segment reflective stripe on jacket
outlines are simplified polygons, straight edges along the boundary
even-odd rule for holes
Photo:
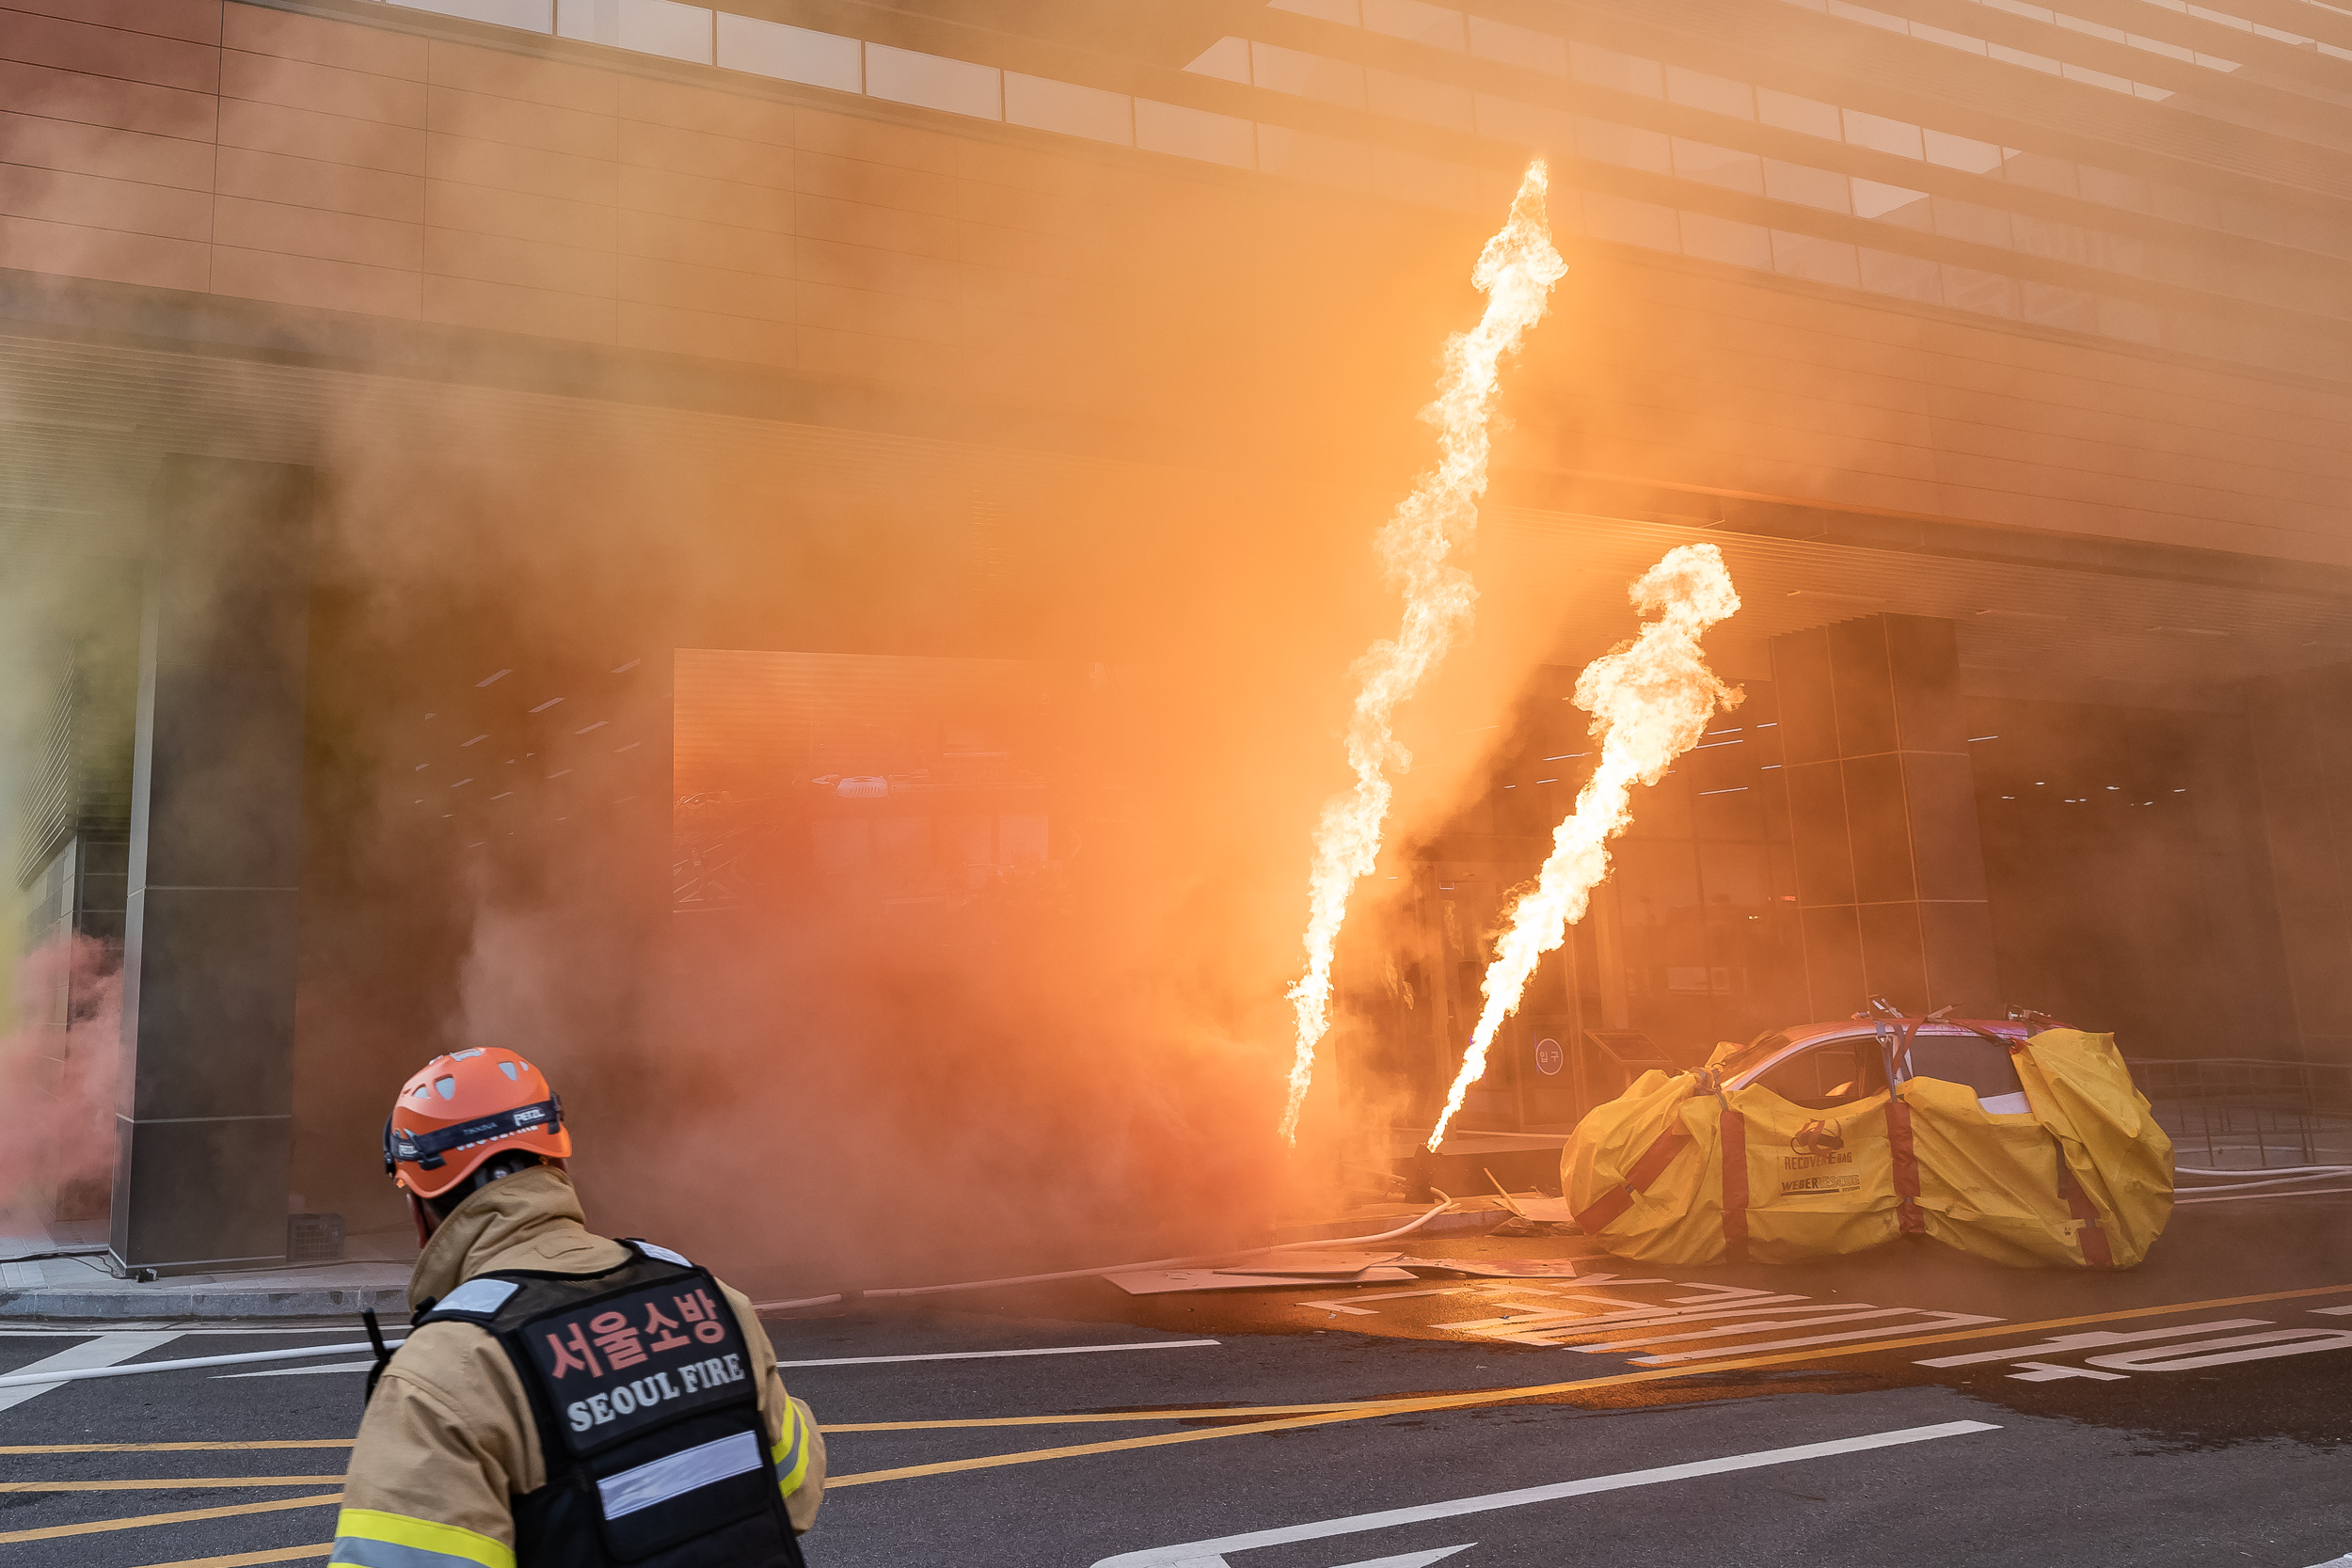
[[[511,1497],[540,1489],[548,1474],[528,1397],[506,1352],[488,1333],[469,1323],[443,1321],[424,1324],[397,1351],[370,1401],[353,1450],[330,1565],[378,1568],[516,1568]],[[438,1228],[419,1259],[409,1291],[412,1305],[437,1299],[476,1275],[500,1269],[585,1275],[615,1267],[629,1256],[620,1244],[587,1231],[570,1180],[561,1170],[543,1166],[517,1173],[471,1194]],[[800,1532],[811,1528],[821,1499],[825,1471],[824,1443],[806,1406],[786,1393],[771,1344],[746,1297],[723,1286],[752,1355],[761,1411],[792,1525]]]

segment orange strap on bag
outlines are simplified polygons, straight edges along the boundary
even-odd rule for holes
[[[1886,1119],[1893,1182],[1899,1201],[1898,1211],[1899,1231],[1905,1234],[1924,1234],[1924,1220],[1916,1202],[1920,1192],[1920,1176],[1914,1137],[1910,1108],[1898,1093],[1892,1093],[1886,1106]]]
[[[1747,1262],[1749,1188],[1744,1117],[1724,1100],[1720,1122],[1720,1156],[1722,1171],[1722,1223],[1725,1247],[1725,1261],[1733,1264]]]
[[[1638,1195],[1665,1171],[1678,1153],[1692,1140],[1677,1116],[1636,1162],[1621,1183],[1606,1192],[1588,1208],[1574,1214],[1580,1227],[1589,1232],[1598,1231],[1625,1212]]]
[[[2095,1207],[2073,1173],[2063,1142],[2052,1134],[2056,1150],[2058,1192],[2073,1217],[2081,1223],[2076,1237],[2087,1266],[2097,1269],[2112,1269],[2114,1265],[2112,1249]]]

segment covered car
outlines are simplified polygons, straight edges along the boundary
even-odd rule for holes
[[[1563,1189],[1581,1227],[1614,1253],[1647,1263],[1785,1262],[1865,1249],[1914,1234],[2010,1266],[2133,1267],[2144,1257],[2171,1212],[2172,1147],[2137,1089],[2111,1037],[2051,1023],[1894,1016],[1878,1016],[1770,1032],[1745,1046],[1722,1045],[1703,1070],[1672,1074],[1653,1069],[1583,1118],[1564,1152]]]

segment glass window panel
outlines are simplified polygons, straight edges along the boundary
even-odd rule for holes
[[[2088,333],[2098,332],[2097,299],[2087,292],[2026,279],[2019,282],[2021,311],[2025,319],[2042,325]]]
[[[1760,161],[1766,196],[1839,213],[1852,212],[1848,177],[1832,171],[1767,158]]]
[[[2095,70],[2070,62],[2062,62],[2060,73],[2065,79],[2106,88],[2110,90],[2127,94],[2133,91],[2134,85],[2130,79]]]
[[[2155,210],[2148,182],[2137,177],[2090,166],[2077,166],[2074,170],[2081,196],[2086,199],[2131,211],[2148,213]],[[2011,168],[2028,155],[2013,153],[2009,161]],[[2025,183],[2039,183],[2029,173]]]
[[[1938,195],[1931,199],[1935,232],[1945,237],[2006,248],[2010,247],[2011,238],[2008,214],[2003,211]]]
[[[2004,152],[1999,173],[2010,182],[2070,197],[2077,196],[2076,166],[2069,160],[2008,149]]]
[[[1863,247],[1858,250],[1861,287],[1869,292],[1937,305],[1944,303],[1937,264],[1927,260]]]
[[[1669,138],[1661,133],[1580,116],[1576,121],[1576,147],[1580,157],[1661,174],[1673,173]]]
[[[1564,76],[1568,73],[1567,44],[1564,38],[1471,14],[1468,19],[1470,52],[1486,59]]]
[[[2129,42],[2129,36],[2122,29],[2058,11],[2053,18],[2057,25],[2118,43]]]
[[[1885,218],[1910,211],[1909,216],[1923,228],[1928,212],[1926,193],[1855,178],[1851,180],[1852,210],[1857,215],[1868,218]]]
[[[1986,50],[1988,57],[2054,75],[2059,73],[2059,62],[2051,57],[2016,49],[1989,41]]]
[[[1407,119],[1450,129],[1469,131],[1475,129],[1472,94],[1470,88],[1368,67],[1365,76],[1368,107],[1375,112]]]
[[[1352,26],[1360,25],[1360,19],[1358,0],[1269,0],[1270,8]]]
[[[1924,127],[1923,137],[1927,162],[1979,174],[1996,171],[2002,166],[2002,150],[1995,145]]]
[[[1361,144],[1269,124],[1261,124],[1256,137],[1261,172],[1366,192],[1371,188],[1370,150]]]
[[[1362,25],[1368,30],[1455,51],[1465,49],[1464,13],[1414,0],[1361,0]]]
[[[1573,118],[1564,111],[1486,94],[1474,94],[1473,112],[1479,135],[1519,143],[1531,147],[1573,152],[1577,145]]]
[[[1772,266],[1769,232],[1759,226],[1686,211],[1679,213],[1681,247],[1685,255],[1767,271]]]
[[[1781,274],[1848,288],[1859,288],[1859,275],[1855,245],[1774,230],[1772,239],[1775,270]]]
[[[1763,193],[1760,160],[1756,154],[1741,152],[1683,138],[1672,138],[1671,150],[1674,172],[1678,176],[1759,196]]]
[[[1941,267],[1945,302],[1954,308],[2002,316],[2015,316],[2012,280],[2007,276],[1945,263]]]
[[[1848,0],[1828,0],[1827,9],[1829,14],[1891,31],[1906,34],[1910,32],[1910,25],[1904,19],[1878,10],[1851,4]]]
[[[1756,92],[1757,119],[1763,123],[1833,140],[1843,140],[1843,134],[1839,112],[1835,105],[1759,87]]]
[[[1593,236],[1675,253],[1679,250],[1679,228],[1674,209],[1596,191],[1583,192],[1582,209],[1585,231]]]
[[[1841,110],[1845,141],[1851,144],[1917,160],[1923,158],[1921,128],[1916,125],[1849,109]]]
[[[1986,40],[1935,27],[1915,21],[1911,26],[1913,36],[1947,46],[1960,49],[1980,55],[1986,54]]]
[[[1362,107],[1364,100],[1363,71],[1359,65],[1261,42],[1251,43],[1252,77],[1256,86],[1352,107]]]
[[[1660,99],[1663,96],[1661,68],[1656,61],[1581,42],[1570,42],[1571,71],[1576,80]]]
[[[1749,85],[1669,64],[1665,68],[1666,97],[1672,102],[1713,112],[1752,119],[1756,117],[1755,91]]]

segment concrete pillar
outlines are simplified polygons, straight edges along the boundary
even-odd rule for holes
[[[303,761],[309,470],[287,466],[174,456],[166,459],[155,486],[138,671],[121,1022],[124,1053],[109,1250],[116,1268],[173,1274],[265,1266],[285,1259]]]
[[[1770,647],[1778,700],[1810,1015],[1816,1022],[1844,1018],[1876,993],[1911,1011],[1958,1002],[1964,1012],[1980,1016],[2002,1005],[1951,622],[1924,617],[1878,615],[1773,639]]]
[[[2287,988],[2293,1003],[2295,1042],[2303,1059],[2319,1062],[2352,1062],[2352,666],[2335,666],[2268,678],[2249,685],[2249,725],[2260,784]],[[2248,1055],[2287,1055],[2267,1041]]]

